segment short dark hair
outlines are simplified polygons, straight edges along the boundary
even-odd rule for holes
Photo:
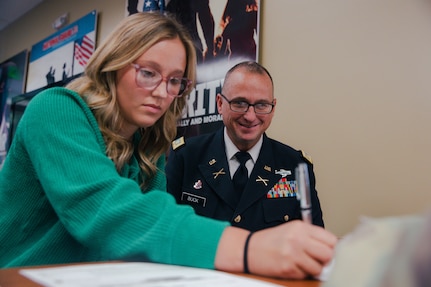
[[[236,70],[240,69],[244,69],[250,72],[255,73],[263,74],[266,73],[269,77],[271,81],[271,82],[273,86],[273,80],[271,75],[267,69],[258,63],[254,61],[246,61],[238,63],[228,70],[227,74],[226,72],[225,81],[229,76],[230,74]]]

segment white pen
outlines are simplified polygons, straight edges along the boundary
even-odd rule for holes
[[[302,220],[311,224],[312,222],[312,210],[310,192],[310,183],[309,178],[308,167],[306,163],[300,163],[295,170],[295,174],[297,186],[297,198],[300,202],[300,206],[301,210]]]

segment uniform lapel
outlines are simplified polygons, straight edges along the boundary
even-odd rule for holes
[[[260,200],[261,197],[266,195],[272,188],[280,179],[281,175],[275,173],[275,156],[277,156],[272,149],[268,138],[264,135],[262,147],[259,156],[251,174],[248,182],[243,193],[239,204],[236,211],[239,213],[241,213],[256,201]]]
[[[214,193],[215,193],[233,209],[235,209],[237,200],[235,196],[233,185],[231,181],[228,163],[226,157],[225,146],[223,138],[223,128],[216,133],[213,141],[210,144],[208,148],[209,153],[202,160],[198,167],[206,181]]]

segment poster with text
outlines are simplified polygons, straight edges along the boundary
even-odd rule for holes
[[[174,14],[181,23],[186,26],[194,42],[197,54],[197,82],[195,88],[188,97],[187,105],[182,118],[178,123],[178,135],[187,137],[214,131],[222,126],[222,117],[218,113],[216,103],[216,96],[221,90],[225,73],[235,64],[245,60],[258,61],[259,19],[260,1],[256,0],[126,0],[126,16],[134,13],[152,11]]]
[[[32,46],[30,55],[26,91],[29,92],[47,86],[54,83],[82,73],[89,58],[92,54],[96,45],[96,38],[97,12],[94,10],[87,15],[63,28],[55,33],[36,44]]]

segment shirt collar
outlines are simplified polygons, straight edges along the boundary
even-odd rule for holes
[[[226,127],[224,127],[224,137],[225,147],[227,159],[228,161],[232,159],[234,156],[239,150],[235,145],[230,138],[227,133]],[[262,146],[263,140],[263,136],[262,134],[258,141],[252,148],[247,151],[251,156],[253,163],[256,163],[258,157]]]

